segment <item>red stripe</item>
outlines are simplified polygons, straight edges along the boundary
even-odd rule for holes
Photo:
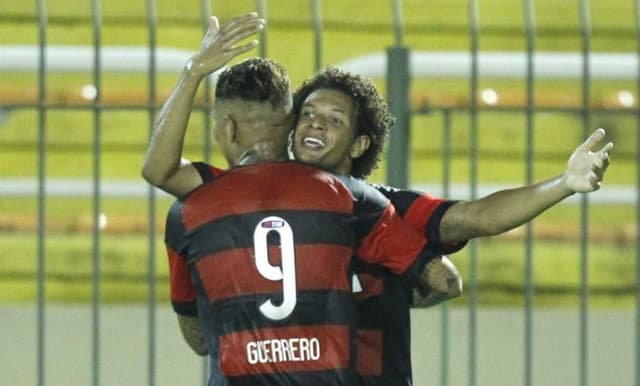
[[[252,247],[225,251],[208,256],[198,260],[196,266],[210,301],[216,301],[237,296],[278,292],[282,291],[282,282],[267,280],[257,272],[254,260]],[[350,291],[349,279],[347,274],[352,253],[352,249],[344,246],[322,245],[297,245],[295,249],[297,286],[298,291],[321,290],[335,290]],[[270,261],[274,265],[280,265],[279,247],[274,246],[269,248]]]
[[[392,205],[388,205],[372,231],[364,238],[358,251],[358,255],[365,261],[370,263],[383,265],[395,273],[401,273],[407,270],[414,262],[424,247],[426,243],[425,237],[400,218]]]
[[[183,207],[183,218],[186,229],[190,230],[204,224],[229,215],[237,215],[267,210],[315,210],[351,214],[353,209],[352,197],[347,187],[333,175],[303,165],[292,163],[271,163],[233,169],[209,183],[203,185],[189,196]]]
[[[434,211],[439,205],[446,200],[437,198],[436,198],[427,194],[423,194],[416,199],[411,205],[404,217],[404,220],[410,224],[415,229],[424,234],[426,231],[426,226]]]
[[[228,170],[224,169],[221,169],[213,165],[208,165],[213,176],[216,177],[226,172]]]
[[[228,376],[240,376],[253,374],[278,373],[331,370],[347,368],[349,363],[349,331],[346,326],[338,325],[287,327],[245,331],[222,336],[220,340],[220,366],[223,373]]]
[[[185,259],[169,246],[166,246],[169,263],[170,283],[170,292],[171,300],[179,302],[188,302],[195,301],[197,296],[195,289],[192,284],[190,278],[188,267]]]
[[[383,360],[382,355],[383,349],[382,330],[359,330],[357,333],[357,372],[362,375],[382,375],[382,364]]]

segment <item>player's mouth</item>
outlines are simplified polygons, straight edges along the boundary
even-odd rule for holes
[[[325,142],[317,138],[313,137],[304,137],[302,140],[302,144],[304,148],[312,150],[317,150],[321,149],[325,147]]]

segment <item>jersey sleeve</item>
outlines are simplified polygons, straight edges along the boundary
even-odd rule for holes
[[[197,297],[195,289],[190,279],[189,266],[188,268],[185,241],[185,228],[182,221],[182,203],[179,201],[175,201],[169,210],[166,221],[165,242],[168,258],[170,286],[170,296],[172,307],[177,314],[188,316],[197,316]]]
[[[428,247],[432,253],[439,254],[450,254],[459,251],[467,244],[467,240],[462,240],[450,243],[440,243],[439,230],[441,221],[446,211],[457,202],[441,198],[429,194],[411,190],[399,189],[381,185],[373,185],[376,189],[392,202],[400,216],[413,228],[425,235],[428,242]]]
[[[427,241],[424,235],[412,227],[400,217],[394,206],[385,196],[369,185],[358,180],[353,179],[348,181],[350,190],[354,196],[354,215],[356,223],[356,236],[360,242],[357,252],[358,256],[366,262],[381,265],[398,274],[406,272],[411,268],[420,270],[427,263],[429,258],[433,257],[426,249]]]
[[[218,176],[225,172],[225,170],[221,169],[209,164],[202,162],[194,162],[192,165],[195,167],[202,179],[203,183],[206,183],[213,180]]]

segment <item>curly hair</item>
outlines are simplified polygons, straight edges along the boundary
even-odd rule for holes
[[[370,147],[358,158],[353,160],[351,175],[358,178],[363,178],[369,175],[378,165],[391,126],[395,123],[395,119],[388,111],[388,106],[370,80],[332,67],[328,67],[303,83],[295,92],[293,98],[293,110],[296,116],[294,121],[298,120],[302,105],[310,94],[319,89],[332,89],[340,91],[351,97],[355,108],[355,136],[366,135],[370,138]]]
[[[223,99],[240,99],[246,101],[256,102],[260,103],[269,102],[274,110],[288,101],[290,93],[290,81],[286,72],[283,67],[273,60],[257,57],[245,60],[226,69],[219,75],[216,86],[215,97]]]

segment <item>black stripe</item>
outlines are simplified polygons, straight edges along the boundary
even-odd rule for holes
[[[332,369],[321,371],[309,371],[294,373],[294,372],[283,374],[266,374],[232,377],[227,377],[233,386],[279,385],[293,385],[316,386],[339,385],[341,386],[356,385],[355,376],[352,370],[344,369]]]
[[[211,170],[211,166],[205,163],[201,162],[195,162],[191,164],[195,167],[202,179],[203,183],[206,183],[215,179],[215,177],[212,172]]]
[[[228,216],[203,225],[188,233],[189,247],[190,252],[189,261],[210,254],[232,249],[253,247],[253,236],[256,225],[267,216],[278,216],[286,220],[292,228],[296,244],[329,244],[353,247],[357,244],[350,225],[353,221],[353,217],[325,211],[266,211],[264,212]]]
[[[353,225],[354,230],[358,239],[362,239],[369,234],[379,220],[381,215],[389,204],[389,200],[381,193],[369,184],[361,180],[348,176],[337,175],[341,182],[343,182],[352,193],[354,197],[354,215],[357,220]]]
[[[448,254],[456,252],[461,249],[467,244],[467,240],[463,240],[448,249],[446,244],[441,246],[439,230],[442,219],[447,210],[459,201],[445,201],[438,206],[434,211],[427,224],[426,229],[426,237],[428,241],[428,246],[433,254]]]
[[[165,230],[165,243],[175,251],[181,254],[186,245],[185,234],[186,230],[182,221],[182,201],[176,200],[171,206],[167,214]]]
[[[401,217],[405,217],[407,213],[412,205],[421,194],[415,191],[409,190],[403,190],[383,185],[373,184],[371,185],[375,188],[394,204],[394,206]]]
[[[176,314],[187,316],[198,317],[198,311],[196,301],[188,302],[180,302],[171,300],[172,307]]]
[[[278,294],[241,296],[206,305],[205,300],[199,300],[198,306],[199,316],[208,324],[214,326],[226,326],[234,329],[224,333],[228,333],[250,329],[270,328],[284,326],[311,326],[335,324],[353,326],[355,311],[351,291],[306,291],[297,293],[296,307],[290,316],[280,321],[270,320],[263,315],[257,307],[270,298],[276,305],[280,300]]]

